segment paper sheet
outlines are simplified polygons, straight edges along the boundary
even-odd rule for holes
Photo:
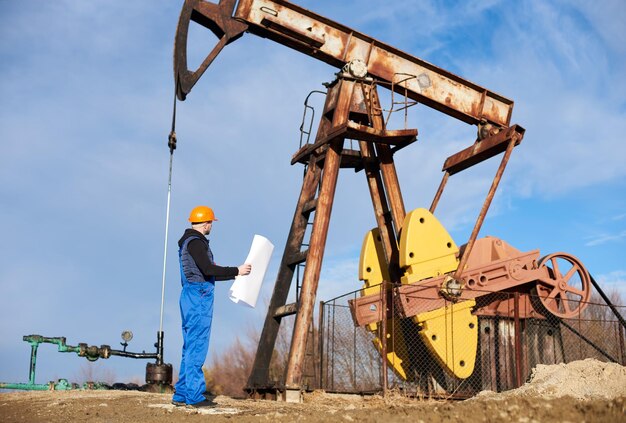
[[[229,292],[229,296],[232,301],[236,303],[241,303],[253,308],[255,307],[263,280],[266,273],[274,246],[267,238],[259,235],[255,235],[248,255],[244,263],[252,264],[251,274],[243,276],[237,276]]]

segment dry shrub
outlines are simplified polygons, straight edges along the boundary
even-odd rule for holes
[[[75,379],[77,384],[82,384],[86,382],[102,382],[111,385],[116,382],[116,375],[114,371],[108,368],[102,366],[102,363],[96,362],[85,362],[79,367],[78,374]]]
[[[233,397],[245,397],[244,390],[252,369],[260,335],[259,330],[249,328],[243,340],[236,337],[231,345],[226,349],[213,356],[208,368],[203,369],[207,386],[207,391],[217,395],[227,395]],[[288,353],[289,343],[285,334],[289,331],[288,325],[283,324],[280,328],[270,366],[269,376],[271,380],[279,380],[282,375]]]
[[[254,358],[254,349],[247,346],[237,336],[231,346],[212,359],[210,367],[205,370],[205,379],[207,383],[207,391],[211,392],[218,395],[222,394],[235,397],[239,397],[243,395],[243,389],[247,380]]]

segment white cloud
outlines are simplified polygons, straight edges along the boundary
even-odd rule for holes
[[[595,246],[610,242],[618,242],[626,237],[626,231],[622,231],[622,232],[614,234],[601,234],[594,237],[584,245],[589,246]]]
[[[623,101],[626,85],[619,76],[626,63],[625,58],[615,59],[594,32],[597,28],[589,29],[570,8],[547,3],[528,2],[515,14],[503,14],[502,26],[497,27],[493,38],[495,59],[476,64],[469,56],[460,67],[472,70],[476,79],[487,81],[494,87],[506,87],[505,95],[515,99],[516,105],[513,120],[527,129],[526,136],[511,166],[515,181],[515,189],[528,195],[539,194],[545,196],[561,195],[579,188],[599,184],[608,184],[625,176],[626,171],[620,158],[626,154],[625,148],[618,136],[625,128]]]

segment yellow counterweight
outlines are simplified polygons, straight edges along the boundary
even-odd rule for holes
[[[362,295],[368,295],[382,292],[382,281],[389,281],[389,273],[384,257],[384,252],[378,227],[368,232],[364,239],[361,251],[359,267],[359,279],[363,281]],[[405,381],[409,377],[408,366],[408,354],[402,328],[397,318],[387,319],[386,330],[386,346],[388,363],[396,374]],[[382,330],[377,323],[367,324],[367,329],[377,335],[372,341],[377,350],[382,354]]]
[[[471,310],[476,304],[474,300],[448,305],[438,309],[417,315],[414,319],[421,327],[420,336],[440,365],[445,370],[451,375],[461,379],[469,377],[473,372],[476,358],[478,325],[477,316],[471,314]]]
[[[407,214],[403,223],[399,246],[399,265],[405,272],[400,281],[404,284],[410,284],[454,271],[458,268],[458,254],[459,250],[454,241],[440,222],[427,210],[423,208],[418,208]]]
[[[472,310],[476,305],[474,300],[450,303],[441,308],[422,313],[401,324],[399,318],[387,319],[387,359],[396,374],[405,380],[412,378],[409,368],[411,349],[404,338],[411,333],[419,333],[421,339],[439,365],[450,375],[462,379],[469,377],[474,371],[478,340],[478,321]],[[455,271],[458,266],[458,248],[442,224],[427,209],[419,208],[408,213],[403,223],[399,246],[399,264],[404,273],[400,280],[404,284],[417,284],[421,281]],[[366,233],[361,252],[358,277],[364,282],[362,292],[364,296],[380,292],[382,281],[390,279],[378,228]],[[372,342],[382,354],[381,331],[377,323],[370,323],[367,328],[378,335]],[[426,357],[412,357],[414,363]]]
[[[451,375],[463,379],[470,376],[474,369],[477,347],[478,327],[477,316],[470,314],[476,302],[472,300],[449,305],[415,316],[414,320],[420,327],[420,337],[442,368]],[[459,250],[451,236],[434,215],[424,208],[418,208],[407,214],[403,223],[403,230],[400,238],[399,255],[400,267],[405,271],[401,279],[403,284],[411,284],[455,271],[459,263],[458,256]]]

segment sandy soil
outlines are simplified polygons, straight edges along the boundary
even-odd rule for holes
[[[304,402],[299,404],[268,401],[238,400],[221,396],[215,398],[216,407],[198,410],[170,405],[170,395],[128,391],[112,391],[20,392],[0,394],[0,422],[119,422],[123,423],[147,421],[154,422],[228,421],[247,422],[291,422],[295,421],[314,422],[338,421],[351,422],[404,422],[419,423],[461,421],[470,423],[502,421],[526,423],[539,422],[626,422],[626,367],[589,360],[564,365],[540,366],[535,370],[532,380],[521,388],[503,393],[484,392],[466,401],[440,401],[411,399],[392,392],[385,397],[377,396],[366,397],[328,394],[320,391],[304,395]]]

